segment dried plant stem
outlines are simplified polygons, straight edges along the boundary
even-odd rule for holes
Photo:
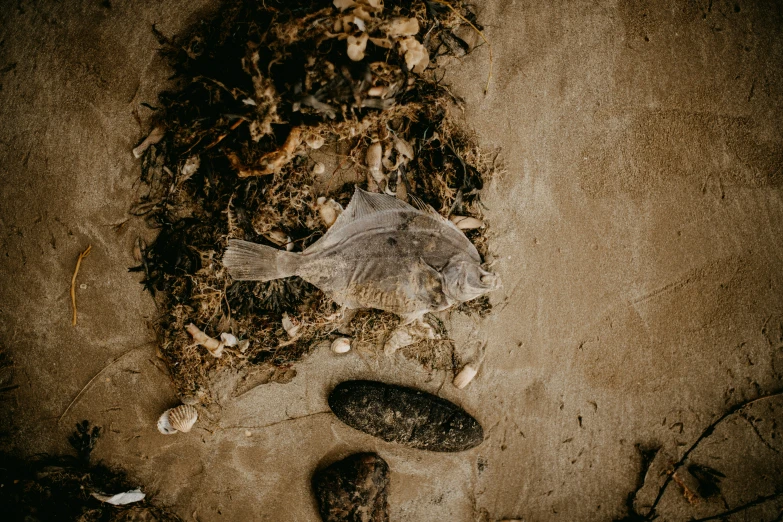
[[[72,319],[72,325],[75,326],[77,325],[77,310],[75,288],[76,284],[76,280],[80,267],[82,260],[90,254],[91,250],[91,244],[78,257],[74,272],[72,277],[70,291],[73,312]]]
[[[487,45],[489,50],[489,69],[486,86],[485,85],[484,94],[486,95],[488,91],[492,75],[493,65],[493,56],[491,44],[481,31],[476,26],[460,13],[450,4],[443,0],[434,0],[434,1],[447,7],[456,15],[472,27],[479,35]]]
[[[138,346],[131,348],[115,358],[106,365],[91,378],[72,400],[58,419],[57,423],[59,424],[72,407],[97,378],[107,369],[129,353],[141,347]]]

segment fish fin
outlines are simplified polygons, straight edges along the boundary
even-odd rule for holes
[[[333,229],[343,223],[351,222],[357,219],[361,219],[376,213],[391,210],[416,210],[411,205],[396,198],[385,194],[377,194],[368,192],[356,187],[354,195],[345,210],[332,227]]]
[[[244,280],[267,281],[296,275],[296,271],[300,263],[299,254],[276,249],[271,247],[240,240],[229,240],[229,245],[223,257],[222,263],[234,280]]]

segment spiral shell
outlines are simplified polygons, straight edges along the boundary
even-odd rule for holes
[[[164,434],[173,434],[179,431],[186,433],[190,431],[198,418],[198,413],[195,407],[191,405],[182,404],[182,405],[166,410],[160,417],[157,423],[158,430]]]

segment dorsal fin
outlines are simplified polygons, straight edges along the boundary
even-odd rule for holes
[[[390,210],[416,210],[412,206],[389,195],[371,193],[363,190],[357,186],[353,196],[347,207],[341,214],[329,230],[329,232],[337,232],[347,224],[379,212]]]

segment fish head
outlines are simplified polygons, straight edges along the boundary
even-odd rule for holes
[[[480,264],[471,259],[460,256],[451,259],[441,272],[443,277],[444,285],[444,292],[449,298],[458,302],[465,302],[476,298],[486,293],[500,288],[501,284],[498,276],[481,268]]]

